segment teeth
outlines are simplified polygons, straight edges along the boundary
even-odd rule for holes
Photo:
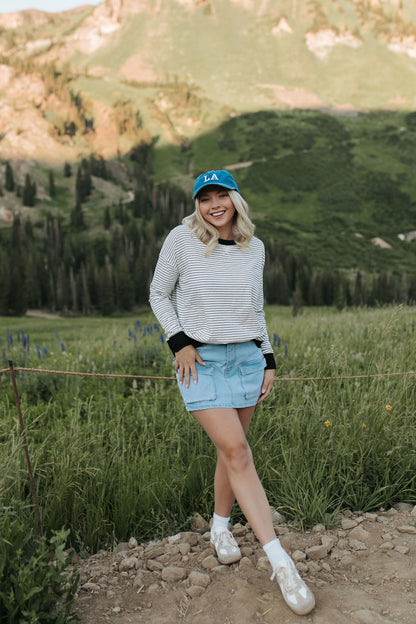
[[[224,212],[226,211],[219,211],[221,212],[211,213],[213,217],[219,216],[226,213]]]

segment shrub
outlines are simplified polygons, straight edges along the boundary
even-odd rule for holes
[[[51,539],[37,537],[10,508],[2,508],[0,519],[0,624],[21,624],[46,623],[65,624],[77,621],[77,617],[72,611],[72,604],[79,580],[79,576],[75,571],[64,573],[72,557],[64,552],[65,544],[69,530],[55,531]]]

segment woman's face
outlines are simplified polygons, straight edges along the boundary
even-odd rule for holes
[[[226,189],[218,186],[208,186],[201,190],[198,196],[200,213],[203,219],[218,229],[220,238],[226,239],[232,237],[232,227],[234,215],[236,211],[231,199]]]

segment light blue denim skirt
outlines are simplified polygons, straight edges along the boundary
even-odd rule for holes
[[[221,407],[226,408],[240,408],[256,405],[261,392],[261,388],[264,376],[265,359],[260,349],[253,340],[248,342],[227,344],[208,344],[197,347],[197,351],[206,365],[196,364],[198,379],[196,384],[191,376],[189,389],[185,387],[185,382],[178,385],[187,410],[192,411]]]

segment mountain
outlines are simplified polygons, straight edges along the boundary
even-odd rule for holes
[[[85,6],[55,15],[32,10],[0,16],[0,314],[40,305],[62,310],[111,311],[145,303],[158,248],[168,229],[192,209],[190,198],[193,178],[203,170],[222,167],[233,171],[250,205],[257,230],[266,245],[266,297],[269,302],[288,303],[300,287],[303,301],[314,304],[382,303],[416,301],[416,59],[416,1],[394,0],[320,0],[107,0],[96,7]],[[24,247],[31,262],[26,264],[19,249]],[[13,303],[14,296],[28,295]]]
[[[328,109],[342,113],[375,110],[413,110],[416,104],[416,1],[345,0],[339,3],[331,0],[166,0],[107,0],[96,7],[86,7],[51,15],[36,10],[0,15],[0,87],[1,93],[0,124],[2,155],[8,157],[28,157],[46,161],[75,159],[81,154],[96,152],[109,157],[125,152],[138,141],[158,136],[160,144],[186,142],[235,115],[259,110]]]

